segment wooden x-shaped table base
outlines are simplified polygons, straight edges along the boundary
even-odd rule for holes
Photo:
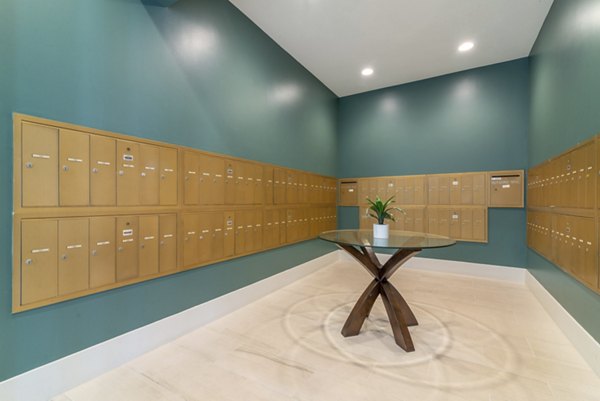
[[[343,327],[341,333],[345,337],[358,335],[365,320],[369,315],[377,297],[381,295],[392,329],[396,344],[409,353],[415,350],[408,327],[419,325],[412,311],[400,293],[388,280],[396,271],[402,265],[413,256],[419,253],[422,249],[400,249],[382,266],[371,247],[357,247],[341,244],[337,245],[354,257],[374,278],[362,294],[353,308]]]

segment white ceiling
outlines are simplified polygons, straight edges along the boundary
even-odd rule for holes
[[[229,0],[322,82],[340,97],[528,56],[553,0]],[[475,43],[474,49],[466,53],[458,53],[457,46],[468,39]],[[360,71],[370,65],[376,72],[368,78],[361,77]]]

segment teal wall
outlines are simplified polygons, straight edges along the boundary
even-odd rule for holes
[[[339,103],[338,177],[379,176],[514,169],[525,169],[527,165],[527,138],[529,107],[529,64],[527,58],[342,98]],[[489,209],[489,244],[460,243],[453,247],[425,252],[421,256],[512,266],[524,267],[526,263],[525,228],[525,212],[521,209]],[[340,213],[340,227],[357,227],[358,221],[355,207]]]
[[[335,175],[337,98],[226,0],[181,0],[171,8],[146,7],[138,0],[1,0],[0,5],[0,187],[0,344],[0,381],[17,374],[180,311],[331,251],[330,245],[317,241],[311,241],[248,257],[15,315],[11,315],[12,112],[19,112],[292,167],[330,175]]]
[[[598,71],[600,64],[600,3],[596,0],[555,0],[531,53],[531,109],[529,143],[529,164],[533,166],[600,132],[600,75]],[[528,266],[531,272],[542,284],[596,340],[600,341],[600,296],[586,288],[533,251],[528,251]]]

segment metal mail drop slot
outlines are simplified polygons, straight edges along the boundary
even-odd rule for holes
[[[76,244],[72,245],[69,245],[65,248],[70,249],[77,249],[82,248],[82,245],[80,244]]]
[[[123,160],[126,161],[134,161],[134,156],[129,154],[124,154],[122,157]]]
[[[227,225],[229,226],[233,225],[233,221],[231,220],[227,220]]]
[[[164,168],[163,171],[168,172],[174,172],[174,170],[170,168]]]
[[[122,230],[122,236],[129,236],[133,235],[133,229],[126,229]]]
[[[49,252],[51,250],[48,248],[42,248],[38,249],[32,249],[31,252],[32,254],[43,253]]]
[[[109,162],[101,161],[97,161],[98,166],[99,165],[109,166],[112,164]]]
[[[67,161],[72,162],[76,162],[81,163],[84,161],[81,159],[77,158],[73,158],[69,157],[68,159],[67,157]]]
[[[50,159],[50,155],[42,154],[37,154],[36,153],[32,154],[33,159],[34,158],[49,159]]]
[[[96,246],[97,245],[98,246],[109,245],[110,243],[110,241],[100,241],[102,242],[97,242]]]
[[[122,240],[123,243],[132,242],[133,242],[133,239],[126,239]]]
[[[163,238],[172,238],[173,236],[173,234],[167,234],[163,235]]]
[[[151,240],[156,238],[153,236],[147,236],[143,238],[145,239],[143,240]]]

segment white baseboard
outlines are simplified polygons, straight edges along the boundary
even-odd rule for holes
[[[0,401],[46,401],[53,397],[96,377],[162,345],[230,313],[303,277],[339,260],[339,252],[335,251],[217,298],[88,348],[19,375],[0,383]]]
[[[527,272],[525,284],[538,300],[547,312],[595,373],[600,377],[600,345],[561,305],[537,280],[534,276]]]

